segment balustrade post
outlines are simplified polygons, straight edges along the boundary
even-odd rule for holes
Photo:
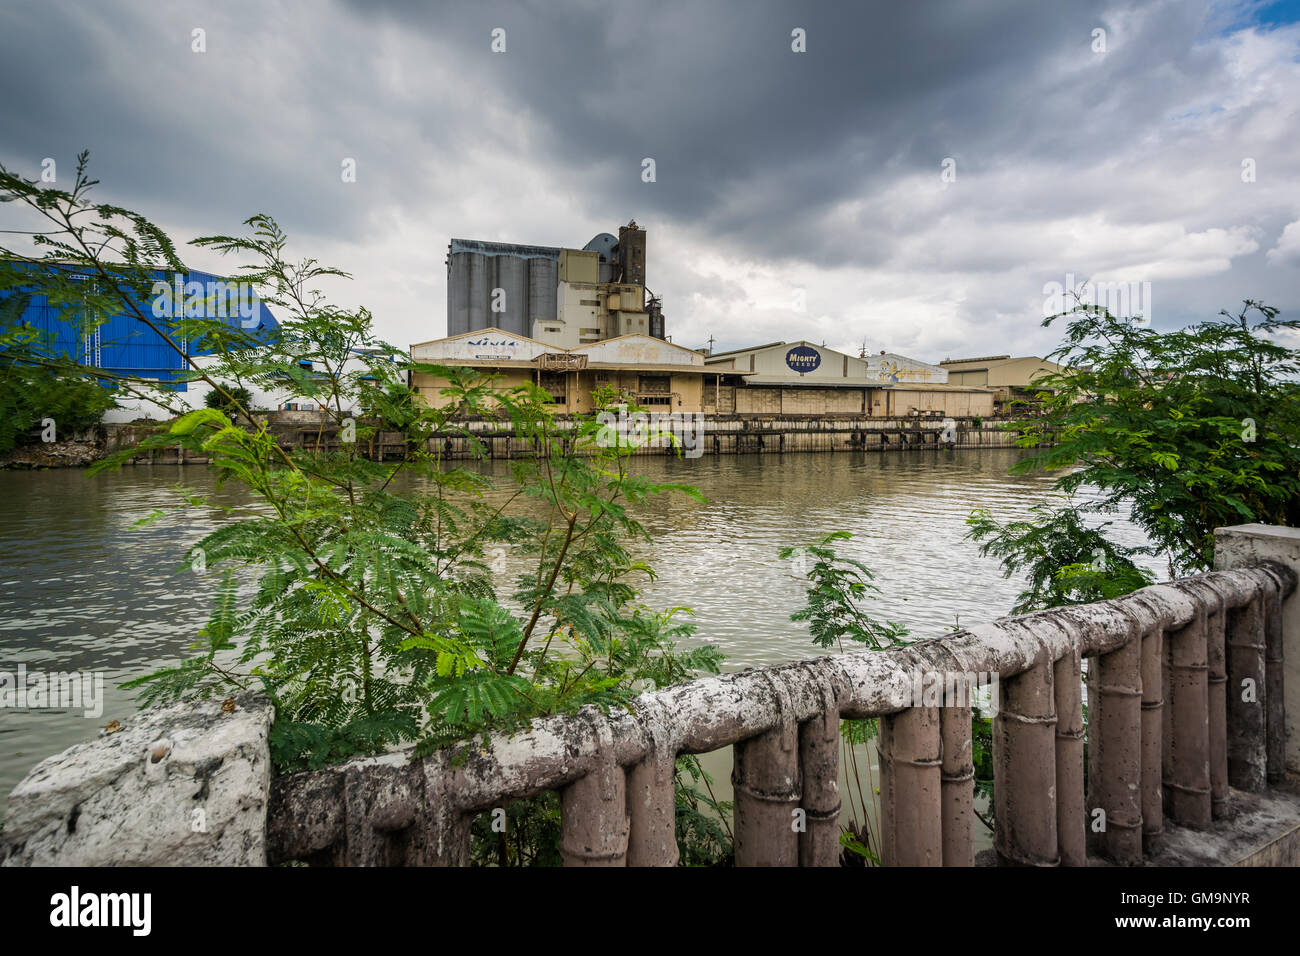
[[[1192,619],[1184,626],[1168,633],[1167,729],[1164,758],[1164,788],[1166,814],[1174,823],[1194,827],[1208,827],[1212,820],[1208,702],[1208,608],[1199,601]]]
[[[344,825],[345,847],[344,857],[348,866],[397,866],[406,864],[407,830],[416,819],[416,805],[422,798],[416,774],[409,765],[399,767],[376,762],[350,766],[344,771],[343,794],[346,815]]]
[[[1285,777],[1286,722],[1285,718],[1284,647],[1281,582],[1277,586],[1270,588],[1264,598],[1266,743],[1267,781],[1269,785],[1280,784]]]
[[[941,736],[939,708],[916,706],[881,718],[878,742],[880,760],[882,808],[882,862],[887,866],[942,866]]]
[[[630,825],[627,861],[627,866],[676,866],[679,858],[675,827],[675,758],[657,749],[640,762],[628,769],[627,778]]]
[[[798,861],[800,866],[837,866],[840,860],[839,825],[841,802],[839,779],[840,716],[838,703],[832,690],[828,687],[822,691],[828,708],[821,714],[803,723],[799,729],[799,761],[801,781],[801,797],[799,805],[805,814],[804,831],[798,834]]]
[[[1266,769],[1265,652],[1262,596],[1255,596],[1244,605],[1226,614],[1227,700],[1227,750],[1229,783],[1240,790],[1252,792],[1263,790],[1266,784]]]
[[[799,842],[795,823],[801,797],[798,760],[798,733],[795,724],[784,724],[778,728],[734,745],[733,799],[735,857],[737,866],[797,866],[799,861]]]
[[[1141,806],[1144,845],[1150,848],[1163,832],[1163,798],[1162,794],[1163,762],[1162,756],[1163,736],[1163,628],[1158,623],[1142,634],[1140,653],[1141,718]]]
[[[626,866],[630,829],[627,796],[627,774],[615,761],[610,728],[602,714],[587,718],[597,725],[598,763],[588,774],[560,790],[561,820],[560,853],[564,866]]]
[[[1229,787],[1227,737],[1227,680],[1225,634],[1227,614],[1226,593],[1212,583],[1196,577],[1179,583],[1180,590],[1197,594],[1204,604],[1205,620],[1209,782],[1211,798],[1211,815],[1215,820],[1222,816],[1226,805]]]
[[[671,720],[662,703],[652,696],[648,695],[637,703],[643,726],[650,739],[650,747],[644,758],[627,769],[629,823],[628,866],[676,866],[679,856],[676,835],[675,773],[676,753],[671,731]]]
[[[426,806],[424,822],[420,829],[421,846],[418,865],[458,867],[470,865],[472,818],[447,802],[435,807]]]
[[[913,703],[939,706],[941,818],[941,857],[943,867],[974,867],[974,776],[972,728],[976,692],[979,685],[979,675],[964,663],[960,654],[947,644],[937,643],[913,647],[913,652],[928,662],[928,672],[933,682],[929,690],[921,688],[921,699]]]
[[[1150,609],[1132,602],[1122,611],[1129,620],[1129,638],[1115,650],[1096,655],[1090,663],[1088,677],[1089,723],[1089,789],[1087,803],[1094,844],[1099,853],[1120,864],[1140,864],[1142,859],[1142,694],[1141,675],[1142,633],[1157,619]]]
[[[1139,621],[1136,639],[1139,645],[1140,727],[1139,751],[1141,788],[1139,804],[1142,823],[1142,845],[1149,852],[1163,832],[1163,798],[1162,794],[1164,725],[1163,720],[1164,692],[1164,615],[1160,603],[1139,592],[1125,599],[1124,605]]]
[[[776,728],[735,744],[733,748],[733,801],[735,858],[737,866],[797,866],[799,862],[799,842],[796,823],[802,792],[799,764],[799,736],[797,724],[792,720],[792,707],[788,692],[777,678],[769,677],[777,698],[782,721]]]
[[[949,867],[974,866],[974,770],[972,748],[972,704],[970,698],[973,689],[962,680],[958,688],[965,696],[966,704],[950,702],[940,709],[942,817],[942,864]]]
[[[1054,665],[1043,648],[1035,665],[1020,674],[999,680],[1000,706],[993,723],[994,796],[996,823],[994,846],[1000,861],[1005,865],[1054,866],[1059,863],[1056,795],[1056,759],[1055,744],[1057,717],[1055,708]]]
[[[1080,654],[1076,645],[1055,663],[1053,679],[1057,718],[1055,748],[1057,831],[1060,866],[1087,866],[1084,764],[1084,727],[1082,711],[1082,679]]]
[[[450,769],[450,754],[441,751],[422,759],[419,772],[423,778],[424,806],[413,827],[417,830],[415,852],[408,861],[411,865],[428,866],[468,866],[470,862],[472,817],[457,805],[453,797],[458,788],[460,770]]]

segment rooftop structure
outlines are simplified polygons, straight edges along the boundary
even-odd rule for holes
[[[1065,367],[1037,356],[1012,357],[1006,354],[986,357],[963,359],[946,359],[939,363],[941,367],[947,370],[949,381],[955,384],[990,387],[998,390],[999,402],[1029,398],[1039,390],[1038,382],[1047,375],[1066,371]]]
[[[646,233],[633,222],[620,228],[618,238],[608,232],[596,235],[581,249],[452,238],[447,252],[448,294],[447,319],[449,336],[491,328],[540,339],[565,348],[628,334],[644,334],[664,339],[663,318],[659,300],[646,290]]]

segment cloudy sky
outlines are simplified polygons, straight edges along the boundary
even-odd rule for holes
[[[784,339],[899,352],[925,360],[1006,352],[1044,354],[1058,337],[1041,326],[1048,283],[1087,280],[1150,283],[1139,309],[1159,328],[1188,324],[1253,297],[1300,315],[1300,3],[1008,0],[908,3],[630,2],[364,2],[7,2],[0,10],[0,163],[34,177],[54,157],[62,182],[87,147],[101,198],[140,210],[179,239],[235,230],[252,213],[271,213],[291,235],[291,252],[342,267],[356,278],[327,290],[339,304],[369,306],[384,337],[401,346],[446,334],[446,249],[450,236],[576,247],[632,218],[648,231],[648,286],[664,298],[668,334],[681,345],[726,348]],[[196,268],[221,268],[223,262],[198,249],[186,258]],[[344,161],[355,161],[355,182],[344,182]]]

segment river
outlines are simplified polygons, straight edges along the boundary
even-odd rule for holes
[[[1012,449],[708,457],[696,459],[637,458],[634,468],[656,478],[693,484],[708,498],[704,505],[679,494],[651,501],[643,519],[654,540],[639,550],[659,574],[643,591],[646,604],[693,607],[698,639],[717,645],[727,657],[727,670],[771,664],[823,653],[810,644],[806,626],[791,623],[788,616],[803,604],[803,582],[776,549],[807,542],[823,531],[842,529],[855,535],[840,550],[869,564],[881,591],[872,613],[907,625],[915,638],[938,635],[948,626],[989,621],[1008,612],[1022,583],[1002,578],[995,560],[980,557],[975,543],[963,539],[966,517],[974,507],[990,508],[999,518],[1021,517],[1051,493],[1048,476],[1011,476],[1007,470],[1022,452]],[[13,786],[41,759],[95,735],[110,719],[125,720],[135,710],[134,696],[116,685],[183,656],[207,616],[204,581],[183,565],[188,548],[224,518],[217,509],[187,509],[142,528],[135,523],[155,510],[174,506],[178,482],[228,504],[243,500],[234,490],[218,490],[204,467],[138,466],[89,478],[83,470],[0,473],[0,670],[100,672],[104,687],[102,712],[0,709],[0,813]],[[1117,540],[1139,543],[1139,531],[1119,519]],[[505,463],[492,461],[483,467],[505,475]]]

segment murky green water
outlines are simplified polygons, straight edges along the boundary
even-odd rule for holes
[[[695,484],[709,498],[705,505],[678,495],[651,503],[645,522],[655,541],[643,551],[660,576],[644,590],[647,604],[694,607],[699,639],[716,644],[727,656],[729,670],[775,663],[820,654],[788,616],[803,603],[803,582],[776,553],[779,546],[803,543],[823,531],[843,528],[856,536],[841,550],[865,561],[877,573],[879,615],[906,623],[916,636],[933,636],[958,620],[966,625],[1005,615],[1021,585],[1002,579],[995,564],[963,538],[965,518],[974,507],[986,507],[1003,517],[1022,515],[1050,492],[1047,478],[1008,476],[1016,450],[988,449],[871,454],[711,457],[689,460],[639,458],[634,466],[656,477]],[[133,697],[116,685],[182,656],[206,617],[205,583],[182,565],[188,548],[221,520],[219,512],[190,510],[144,529],[133,526],[139,518],[175,502],[172,487],[179,481],[211,494],[213,481],[201,467],[144,466],[90,478],[78,470],[0,473],[0,671],[86,671],[103,673],[103,711],[96,716],[66,709],[0,710],[0,809],[13,786],[41,759],[95,735],[110,719],[125,719],[134,709]],[[1120,538],[1136,542],[1138,533],[1122,524]],[[236,502],[238,495],[222,491],[217,498]]]

